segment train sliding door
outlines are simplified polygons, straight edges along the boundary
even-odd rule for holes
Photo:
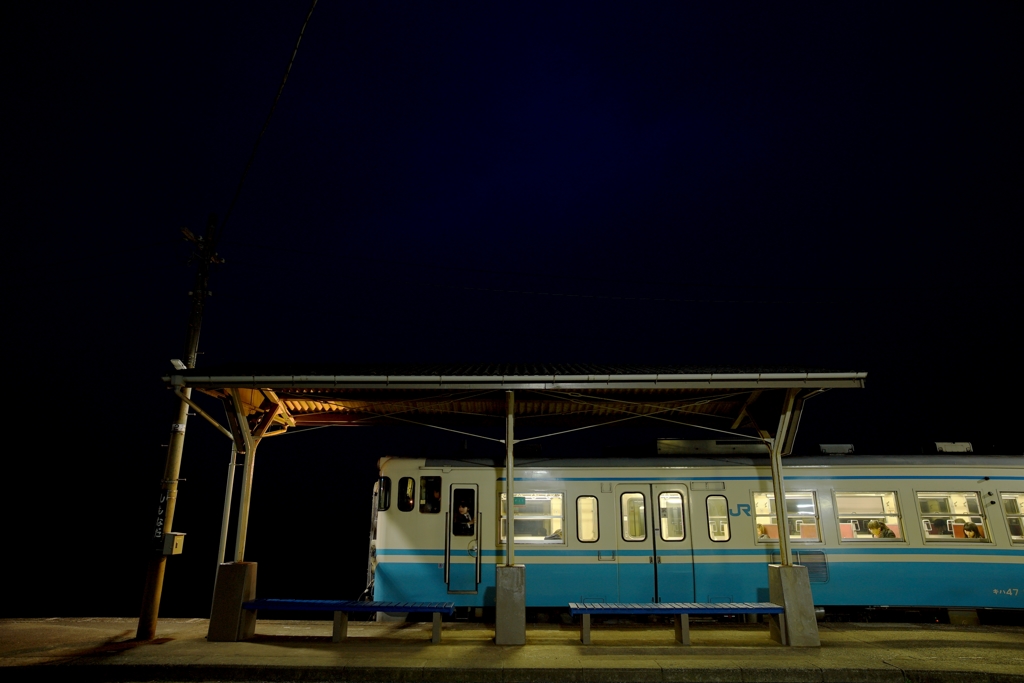
[[[620,602],[693,602],[693,568],[692,549],[686,528],[687,490],[683,484],[646,484],[618,484],[615,489],[619,518],[617,542],[618,588]]]
[[[478,509],[478,488],[476,484],[452,484],[450,490],[449,509],[446,515],[444,575],[449,594],[476,594],[481,578],[481,556],[480,543],[481,515]]]

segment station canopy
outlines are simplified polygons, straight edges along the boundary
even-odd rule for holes
[[[229,402],[237,401],[237,411],[228,406],[228,414],[241,414],[264,436],[280,435],[293,428],[332,426],[360,426],[411,423],[477,435],[474,425],[486,431],[506,415],[508,391],[514,391],[516,426],[559,430],[613,423],[634,424],[656,420],[750,438],[772,438],[784,396],[796,394],[798,414],[804,398],[832,388],[863,388],[867,373],[784,367],[697,367],[662,365],[514,365],[355,364],[306,366],[242,365],[176,370],[163,379],[179,393],[186,388]]]

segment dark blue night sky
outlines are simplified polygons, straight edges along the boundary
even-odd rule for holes
[[[289,80],[224,235],[200,344],[200,366],[232,362],[595,362],[755,365],[788,364],[869,371],[868,390],[819,398],[801,428],[802,449],[820,442],[853,442],[863,452],[895,453],[938,440],[970,440],[981,450],[1020,453],[1019,412],[1021,277],[1021,6],[1013,3],[695,7],[671,3],[343,3],[322,1],[313,13]],[[224,216],[304,19],[306,3],[238,3],[113,7],[79,2],[4,10],[8,71],[3,156],[9,363],[16,383],[7,400],[30,461],[23,494],[4,501],[18,547],[34,557],[71,543],[59,506],[74,500],[77,528],[99,534],[81,581],[103,595],[78,608],[81,614],[133,616],[141,589],[141,554],[174,407],[159,378],[181,354],[192,274],[180,227],[202,232],[209,212]],[[257,466],[252,545],[257,556],[337,554],[303,519],[347,516],[337,542],[364,544],[374,460],[385,453],[434,453],[457,447],[443,437],[401,429],[288,437]],[[188,553],[168,572],[167,615],[201,616],[208,605],[227,444],[199,422],[190,425],[176,527],[190,532]],[[14,602],[0,616],[66,613],[57,607]],[[339,579],[309,579],[358,593],[359,566]],[[267,566],[260,583],[287,585],[294,575]],[[354,481],[338,503],[336,483]]]

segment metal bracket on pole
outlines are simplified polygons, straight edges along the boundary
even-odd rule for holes
[[[232,433],[218,422],[190,398],[185,395],[180,387],[174,387],[174,394],[196,411],[198,415],[205,419],[222,433],[230,439],[234,439]]]

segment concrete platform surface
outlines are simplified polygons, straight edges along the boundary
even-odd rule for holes
[[[256,639],[239,643],[210,643],[205,640],[208,623],[205,619],[161,619],[155,642],[134,643],[135,619],[96,618],[0,619],[0,678],[5,681],[54,679],[97,681],[344,681],[375,682],[530,683],[546,681],[612,683],[692,681],[708,682],[891,683],[1024,683],[1024,627],[897,624],[821,624],[821,648],[795,649],[771,643],[765,624],[692,626],[692,647],[675,644],[670,624],[595,625],[591,647],[580,644],[578,627],[550,624],[528,624],[526,646],[500,646],[493,644],[493,626],[445,622],[441,645],[430,644],[430,624],[350,622],[348,641],[332,644],[330,621],[258,621]]]

